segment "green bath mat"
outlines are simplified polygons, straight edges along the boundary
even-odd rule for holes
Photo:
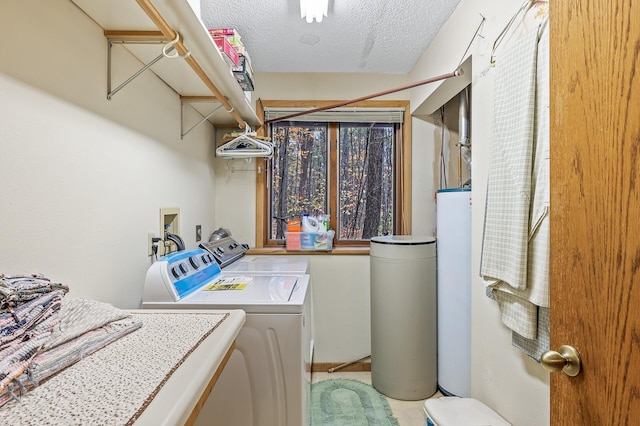
[[[371,425],[382,426],[399,426],[398,420],[393,417],[391,409],[385,397],[371,386],[356,380],[344,379],[331,379],[311,384],[311,426],[367,426]]]

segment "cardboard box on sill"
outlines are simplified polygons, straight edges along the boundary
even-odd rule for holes
[[[302,233],[287,233],[286,238],[286,249],[289,250],[301,250],[301,239],[300,234]]]
[[[297,218],[295,219],[289,219],[287,222],[287,232],[291,232],[290,233],[294,232],[298,233],[301,232],[301,219]]]

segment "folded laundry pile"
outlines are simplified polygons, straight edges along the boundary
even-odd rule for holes
[[[41,275],[19,276],[10,276],[0,275],[0,407],[13,398],[17,398],[37,386],[44,380],[121,337],[141,327],[141,322],[133,320],[130,314],[105,303],[84,299],[65,297],[69,287],[59,283],[54,283]]]

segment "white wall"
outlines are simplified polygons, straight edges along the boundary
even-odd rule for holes
[[[438,110],[430,116],[424,116],[414,117],[412,121],[413,162],[412,179],[413,188],[412,201],[413,220],[412,233],[416,235],[422,235],[437,236],[436,207],[436,193],[439,188],[440,156],[443,134],[442,121]],[[450,188],[460,186],[458,182],[458,150],[457,145],[459,141],[458,128],[458,102],[456,96],[445,105],[444,123],[445,127],[444,139],[448,145],[449,155],[444,158],[448,161],[447,172],[447,181],[443,187]],[[468,173],[464,167],[461,184],[466,182]]]
[[[434,147],[439,137],[440,128],[434,121],[412,118],[412,234],[417,235],[436,236],[436,220],[435,193],[437,189],[436,181],[438,166],[438,160],[435,155]]]
[[[3,2],[0,13],[0,34],[3,58],[0,62],[0,183],[0,273],[39,273],[69,285],[73,295],[106,301],[120,307],[134,308],[139,306],[145,274],[151,261],[147,254],[147,232],[159,232],[159,208],[180,206],[182,235],[189,248],[195,247],[195,224],[202,224],[204,236],[213,229],[214,216],[213,127],[204,124],[180,141],[180,103],[177,95],[149,71],[116,94],[112,101],[106,101],[106,41],[103,30],[67,0]],[[141,64],[119,46],[114,51],[114,81],[120,82],[140,68]]]
[[[314,314],[315,346],[314,362],[330,362],[351,361],[370,354],[371,348],[369,269],[369,256],[328,256],[311,256],[310,268],[312,277]]]
[[[486,297],[482,281],[478,275],[480,259],[486,183],[488,172],[489,150],[491,139],[493,71],[489,66],[490,50],[493,42],[522,3],[505,0],[462,0],[455,12],[411,73],[411,80],[417,80],[451,71],[455,69],[481,21],[480,13],[487,18],[481,33],[485,39],[479,38],[471,47],[473,75],[472,79],[471,138],[473,154],[472,223],[472,350],[472,396],[482,401],[496,410],[512,423],[520,426],[549,424],[549,375],[535,362],[511,346],[511,331],[502,325],[496,303]],[[433,86],[412,90],[411,105],[416,108],[437,88]]]

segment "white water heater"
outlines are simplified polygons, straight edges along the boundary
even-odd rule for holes
[[[471,366],[470,361],[471,327],[471,188],[440,189],[437,194],[437,284],[438,328],[438,387],[443,394],[464,397],[470,397]]]

